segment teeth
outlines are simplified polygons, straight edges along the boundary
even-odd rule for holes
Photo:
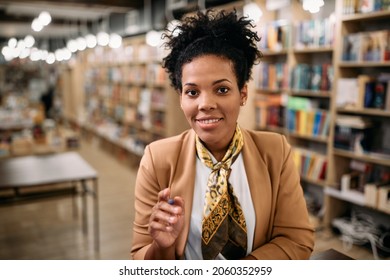
[[[199,122],[206,124],[215,123],[219,121],[219,119],[209,119],[207,120],[199,120]]]

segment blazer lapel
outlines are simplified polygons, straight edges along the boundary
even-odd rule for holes
[[[267,171],[268,169],[264,158],[259,154],[260,152],[256,144],[250,134],[244,129],[242,129],[244,138],[243,157],[247,178],[256,215],[256,220],[254,238],[253,247],[257,247],[266,240],[268,232],[262,225],[268,224],[271,210],[271,202],[272,192],[270,176]]]

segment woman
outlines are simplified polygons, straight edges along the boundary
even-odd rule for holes
[[[313,230],[310,224],[298,173],[293,161],[290,147],[283,136],[278,134],[247,130],[239,127],[237,123],[240,107],[245,105],[248,95],[247,83],[251,77],[252,66],[262,57],[255,44],[259,39],[256,33],[251,31],[251,22],[245,18],[238,18],[236,12],[219,12],[207,11],[188,18],[178,27],[179,35],[167,34],[167,45],[172,51],[163,61],[173,86],[180,94],[180,104],[186,118],[192,128],[177,136],[157,141],[147,146],[138,171],[135,190],[135,215],[132,252],[133,259],[308,259],[314,246]]]

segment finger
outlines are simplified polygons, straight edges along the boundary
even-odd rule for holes
[[[174,210],[174,214],[179,215],[180,215],[184,214],[185,204],[183,197],[177,196],[175,198],[174,196],[174,201],[173,205],[175,206],[173,212]]]
[[[159,192],[158,197],[158,201],[167,201],[169,199],[170,195],[170,189],[168,188],[167,188],[163,189],[163,190]]]

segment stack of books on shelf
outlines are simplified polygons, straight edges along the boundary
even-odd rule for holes
[[[295,47],[296,49],[315,48],[328,47],[332,47],[334,42],[335,22],[334,17],[328,17],[330,18],[318,19],[313,19],[301,21],[297,23],[295,28],[296,30]]]
[[[390,30],[380,30],[378,31],[363,32],[355,33],[351,33],[343,36],[342,58],[341,56],[342,61],[351,62],[381,62],[390,61]]]
[[[326,176],[327,163],[327,159],[325,155],[304,149],[294,148],[293,151],[293,157],[295,164],[299,171],[301,176],[316,181],[320,180],[324,180]]]
[[[338,115],[335,122],[334,147],[336,148],[353,151],[361,154],[372,149],[372,130],[373,124],[369,120],[359,116]]]
[[[329,133],[330,118],[330,114],[327,110],[318,109],[318,106],[315,101],[307,98],[295,97],[289,97],[288,99],[286,111],[287,111],[286,116],[287,119],[286,124],[288,131],[305,136],[322,137],[326,137]]]
[[[388,0],[343,0],[343,6],[342,13],[345,14],[366,13],[374,12],[377,11],[390,10],[390,1]]]
[[[284,20],[278,20],[280,21],[276,21],[263,25],[259,26],[260,30],[258,30],[259,35],[261,39],[259,43],[259,49],[266,51],[277,52],[282,51],[290,47],[291,33],[291,24]]]
[[[338,108],[355,109],[362,109],[367,108],[383,110],[390,110],[390,73],[383,73],[376,77],[364,74],[359,75],[355,78],[339,78],[337,82],[336,101],[336,105]]]
[[[347,197],[352,197],[357,201],[364,205],[389,213],[390,213],[390,167],[379,166],[369,163],[363,162],[356,160],[352,160],[350,163],[348,172],[344,173],[341,177],[340,182],[340,192]]]
[[[297,64],[292,70],[291,77],[292,77],[290,86],[294,90],[300,90],[323,91],[327,91],[331,90],[333,81],[334,73],[332,64],[325,63],[323,64],[316,64],[312,65],[306,64]]]
[[[263,129],[268,127],[279,128],[283,127],[285,122],[285,112],[284,103],[283,98],[284,100],[284,95],[276,94],[278,95],[258,95],[255,104],[255,112],[256,128]]]
[[[263,62],[255,66],[255,85],[257,89],[276,90],[280,90],[289,88],[289,71],[287,63],[271,63]]]

